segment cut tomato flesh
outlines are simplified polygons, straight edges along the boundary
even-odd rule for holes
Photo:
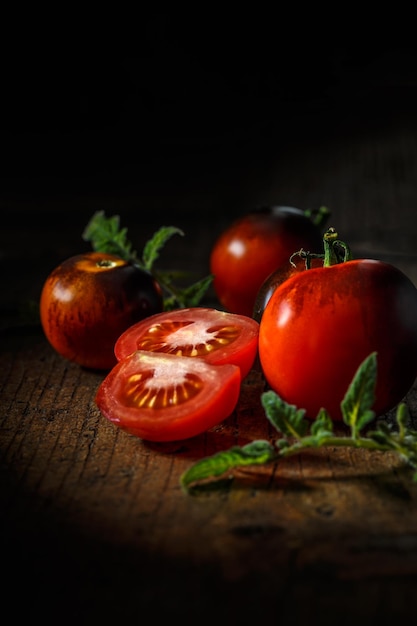
[[[209,308],[195,307],[156,314],[132,326],[120,336],[115,345],[115,355],[119,361],[136,350],[141,350],[187,357],[197,357],[217,365],[229,363],[238,365],[241,371],[242,378],[248,374],[254,362],[257,353],[259,328],[258,322],[251,318]]]
[[[232,413],[238,401],[240,391],[241,375],[239,368],[233,364],[213,365],[200,358],[190,358],[176,355],[145,351],[135,351],[120,361],[110,372],[99,387],[96,397],[96,403],[101,413],[112,422],[124,430],[143,439],[151,441],[171,441],[185,439],[198,435],[219,424]]]

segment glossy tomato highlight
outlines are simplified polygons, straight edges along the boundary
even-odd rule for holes
[[[274,271],[287,264],[291,255],[302,248],[311,252],[320,252],[322,248],[322,237],[321,230],[304,211],[293,207],[273,206],[254,210],[236,220],[221,234],[215,242],[210,255],[210,270],[214,277],[213,286],[220,303],[227,311],[248,316],[252,315],[257,294],[264,280]],[[327,213],[322,212],[325,218]]]
[[[229,313],[212,308],[192,307],[156,314],[130,327],[120,336],[115,345],[115,352],[117,359],[121,360],[136,350],[145,350],[151,352],[201,358],[211,364],[217,365],[229,363],[239,366],[243,378],[250,372],[257,354],[259,327],[258,322],[249,317]]]
[[[359,365],[372,351],[377,353],[377,382],[374,409],[378,416],[395,407],[410,389],[417,375],[417,289],[407,276],[390,264],[375,260],[350,260],[327,267],[306,270],[288,279],[274,291],[265,309],[260,323],[259,344],[259,358],[266,379],[270,386],[284,401],[304,409],[310,418],[315,418],[321,406],[327,409],[333,419],[341,420],[340,404]]]
[[[162,310],[163,306],[162,290],[150,274],[118,257],[109,254],[97,252],[87,252],[68,259],[55,268],[45,281],[40,298],[40,314],[42,326],[47,339],[56,351],[66,358],[88,368],[107,370],[115,365],[114,344],[122,332],[137,321]]]
[[[114,424],[133,435],[149,441],[162,442],[181,440],[196,436],[219,424],[232,413],[237,404],[240,392],[241,376],[239,367],[229,364],[215,366],[200,358],[191,358],[146,351],[135,351],[119,362],[110,372],[101,384],[96,395],[96,403],[101,413]]]

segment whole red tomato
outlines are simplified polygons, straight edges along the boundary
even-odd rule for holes
[[[96,252],[87,252],[68,259],[55,268],[45,281],[40,298],[40,314],[42,326],[47,339],[57,352],[66,358],[88,368],[107,370],[115,365],[114,345],[120,334],[131,325],[147,316],[162,311],[163,305],[162,292],[158,284],[150,274],[118,257],[109,254]]]
[[[213,246],[210,257],[210,270],[214,277],[213,286],[219,301],[226,310],[235,313],[252,316],[256,297],[263,282],[272,272],[287,264],[292,254],[301,248],[313,252],[322,250],[322,236],[320,228],[304,211],[296,208],[277,206],[271,206],[252,211],[237,220],[221,234]],[[328,216],[325,208],[320,215]]]
[[[340,404],[357,369],[363,360],[373,352],[377,353],[377,380],[374,412],[382,414],[396,406],[410,389],[417,375],[417,289],[407,276],[390,264],[375,260],[361,259],[299,272],[281,284],[272,294],[261,319],[259,335],[259,357],[262,369],[268,384],[285,401],[305,410],[308,417],[315,418],[321,407],[326,408],[334,420],[342,419]]]

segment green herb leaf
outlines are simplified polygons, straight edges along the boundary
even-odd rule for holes
[[[213,280],[213,275],[208,275],[202,279],[183,289],[177,293],[177,302],[183,307],[194,307],[198,305],[204,295],[207,291],[211,284]]]
[[[333,436],[333,422],[328,412],[323,408],[321,408],[316,418],[313,422],[311,426],[311,434],[316,438],[319,443],[323,441],[327,438]]]
[[[374,401],[377,370],[377,353],[371,353],[362,363],[355,374],[342,403],[343,418],[346,424],[350,426],[351,436],[335,436],[331,417],[324,408],[320,409],[316,419],[312,421],[305,418],[305,411],[285,402],[274,391],[268,391],[261,394],[261,402],[268,420],[282,436],[275,443],[275,448],[266,441],[256,441],[241,448],[236,447],[199,461],[182,476],[182,486],[223,475],[230,469],[245,465],[262,464],[277,460],[281,457],[302,453],[306,449],[314,447],[350,447],[392,452],[398,454],[414,471],[413,480],[417,482],[417,432],[407,427],[410,416],[406,405],[402,402],[398,405],[396,413],[397,429],[381,418],[374,429],[364,436],[359,433],[375,416],[371,408]]]
[[[159,256],[161,250],[167,242],[174,234],[178,234],[184,237],[184,232],[178,228],[170,226],[168,227],[164,226],[155,232],[151,239],[145,244],[142,257],[142,265],[146,270],[151,271],[156,260]]]
[[[252,465],[262,465],[270,462],[276,458],[276,452],[273,446],[269,442],[262,440],[256,440],[242,447],[235,446],[226,451],[222,451],[196,462],[191,468],[182,475],[181,479],[181,483],[184,488],[188,488],[193,483],[201,481],[205,479],[224,475],[228,471],[237,467]]]
[[[397,409],[396,416],[396,420],[398,425],[399,433],[399,440],[402,441],[406,438],[406,424],[410,417],[409,413],[408,408],[405,403],[401,403]],[[409,435],[410,434],[414,434],[414,431],[410,431]]]
[[[120,228],[120,218],[116,215],[109,218],[105,216],[104,211],[99,211],[94,214],[85,228],[81,237],[86,241],[91,243],[93,250],[106,253],[113,254],[129,262],[137,261],[136,254],[132,250],[132,244],[127,238],[127,228]]]
[[[308,431],[309,427],[308,421],[304,419],[305,413],[305,409],[298,409],[295,405],[290,405],[285,402],[273,391],[266,391],[261,396],[261,402],[266,414],[267,418],[277,431],[288,437],[294,437],[298,439],[302,438]]]
[[[318,228],[322,228],[328,220],[330,216],[330,211],[326,206],[322,206],[317,209],[308,209],[304,211],[304,214],[311,219],[311,220]]]
[[[374,351],[360,365],[342,401],[341,406],[343,418],[344,422],[351,428],[353,437],[356,437],[361,430],[370,422],[374,419],[375,415],[372,409],[375,399],[375,392],[377,372],[377,356]]]
[[[183,230],[172,226],[164,226],[157,230],[145,244],[141,259],[127,236],[127,228],[120,228],[120,219],[118,215],[107,218],[104,211],[97,211],[92,217],[85,228],[81,238],[91,243],[93,250],[112,254],[138,266],[142,269],[151,273],[162,289],[164,294],[164,310],[179,308],[193,307],[198,305],[213,281],[213,276],[207,276],[188,286],[184,287],[177,286],[174,281],[179,277],[180,273],[174,271],[168,272],[156,271],[154,265],[167,241],[175,234],[184,236]]]

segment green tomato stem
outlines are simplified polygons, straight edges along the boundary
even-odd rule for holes
[[[349,261],[352,257],[348,244],[338,239],[338,232],[331,226],[325,233],[323,237],[324,251],[324,258],[323,267],[328,267]]]
[[[364,448],[371,450],[388,451],[393,451],[392,446],[386,445],[365,437],[360,437],[354,438],[329,435],[330,436],[321,438],[319,446],[312,436],[312,438],[306,437],[301,438],[294,444],[280,450],[279,456],[284,457],[300,453],[300,451],[307,448],[320,447],[341,447]],[[398,453],[403,450],[398,449]]]

